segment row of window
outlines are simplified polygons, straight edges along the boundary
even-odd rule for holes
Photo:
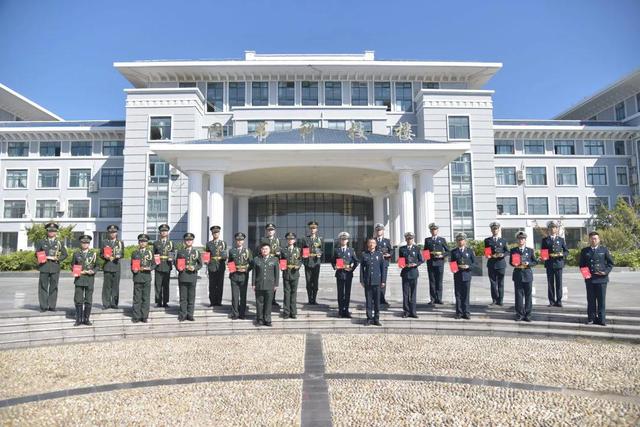
[[[601,156],[606,154],[605,145],[605,140],[583,140],[583,155]],[[552,140],[553,146],[553,153],[557,155],[576,155],[576,140]],[[546,148],[545,140],[528,140],[523,140],[523,153],[533,155],[545,155],[549,153]],[[515,154],[515,141],[511,139],[496,139],[494,143],[494,154]],[[615,140],[614,147],[614,155],[626,155],[626,145],[624,140]]]
[[[60,205],[58,200],[52,199],[50,200],[36,200],[35,207],[34,218],[45,218],[52,219],[60,216]],[[90,199],[67,200],[66,218],[90,218]],[[101,199],[99,202],[99,217],[104,218],[122,218],[122,199]],[[4,200],[4,205],[3,210],[4,214],[3,218],[19,219],[26,216],[27,208],[27,202],[24,200]]]
[[[593,166],[591,167],[585,167],[585,181],[587,186],[604,186],[608,185],[608,166]],[[547,168],[544,166],[531,166],[525,168],[524,180],[527,186],[548,186],[547,173]],[[556,166],[556,186],[578,186],[577,172],[577,168],[569,166]],[[516,167],[495,167],[496,181],[496,185],[501,186],[516,186],[518,183],[518,177]],[[615,166],[616,178],[616,186],[625,186],[629,185],[628,166]]]
[[[38,150],[40,157],[60,157],[62,154],[62,141],[40,141]],[[9,141],[7,144],[7,157],[28,157],[30,154],[30,141]],[[71,141],[69,153],[73,157],[93,156],[93,141]],[[101,147],[102,155],[107,156],[123,156],[124,145],[124,141],[101,141]]]
[[[29,189],[28,182],[29,169],[6,169],[5,189]],[[123,185],[123,168],[109,168],[105,167],[100,169],[100,186],[104,188],[121,188]],[[56,189],[60,187],[60,169],[38,169],[38,174],[37,189]],[[91,169],[80,168],[78,169],[69,169],[69,181],[68,188],[74,188],[85,189],[89,187],[89,183],[92,179],[91,174]]]
[[[579,203],[579,197],[569,196],[557,196],[557,215],[578,215],[581,213]],[[527,209],[527,214],[532,215],[549,215],[549,198],[545,196],[535,197],[526,197]],[[519,215],[518,197],[497,197],[497,211],[498,215]],[[599,197],[587,197],[588,213],[592,215],[596,214],[599,207],[610,208],[609,197]],[[621,198],[631,205],[631,197],[622,195],[617,198]]]
[[[615,121],[622,121],[628,116],[626,110],[625,102],[621,101],[614,106]],[[636,112],[640,112],[640,93],[635,95],[636,105]],[[596,120],[598,116],[595,116],[590,119]]]

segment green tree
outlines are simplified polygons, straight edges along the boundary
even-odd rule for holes
[[[612,251],[632,251],[640,248],[640,205],[630,206],[627,202],[622,199],[618,199],[614,209],[600,208],[596,216],[593,220],[593,224],[598,232],[603,243]]]
[[[47,232],[45,228],[45,224],[32,222],[32,225],[26,229],[27,233],[28,241],[34,243],[47,237]],[[60,240],[71,239],[73,231],[75,224],[73,225],[63,226],[59,228],[58,233],[58,237]]]

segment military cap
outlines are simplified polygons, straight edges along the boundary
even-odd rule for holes
[[[437,229],[439,229],[438,225],[435,223],[430,223],[428,227],[429,227],[430,230]]]
[[[551,228],[556,227],[556,228],[558,227],[558,223],[555,221],[552,220],[547,223],[547,228]]]
[[[82,235],[79,237],[79,241],[82,243],[90,243],[92,239],[93,238],[89,235]]]
[[[278,228],[274,225],[276,224],[271,223],[267,223],[265,227],[265,229],[269,230],[271,229],[275,229]]]
[[[523,231],[520,231],[515,234],[516,239],[525,238],[525,239],[527,238],[527,234]]]
[[[58,231],[59,227],[59,225],[55,223],[51,222],[45,225],[45,229],[48,231]]]
[[[170,229],[169,225],[167,224],[163,224],[158,227],[159,231],[169,231]]]
[[[384,230],[385,228],[385,226],[384,225],[380,223],[376,223],[374,227],[374,228],[376,231],[380,230]]]
[[[139,242],[148,242],[150,239],[148,234],[143,234],[145,233],[137,235],[137,238]]]
[[[221,229],[221,227],[216,225],[215,225],[211,227],[210,226],[210,231],[215,232],[219,232]]]
[[[107,232],[115,232],[119,231],[119,227],[117,225],[113,224],[112,224],[107,227]]]
[[[408,232],[404,233],[405,240],[407,238],[415,238],[415,234],[412,232]]]
[[[318,226],[318,222],[314,220],[315,221],[312,221],[308,222],[308,227],[310,228],[314,227],[317,228]]]
[[[259,246],[261,248],[266,247],[264,246],[271,247],[270,244],[271,243],[269,243],[265,241],[266,242],[262,242]]]
[[[183,240],[193,240],[195,239],[195,235],[192,233],[188,232],[183,235]]]
[[[456,241],[467,240],[467,235],[464,233],[457,233],[455,237],[456,239]]]
[[[489,225],[491,229],[498,228],[502,227],[501,226],[499,222],[495,221],[494,221],[489,224]]]
[[[588,236],[591,237],[595,236],[599,236],[599,233],[597,231],[593,231],[589,233]]]
[[[338,238],[342,240],[344,239],[348,239],[350,238],[350,234],[348,232],[344,231],[339,233]]]
[[[285,239],[296,239],[296,234],[293,232],[288,232],[285,237],[287,238]]]
[[[236,232],[234,236],[235,240],[244,240],[246,239],[246,235],[245,234],[241,232]]]

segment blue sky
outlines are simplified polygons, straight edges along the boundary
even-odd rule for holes
[[[377,59],[445,60],[502,62],[504,66],[486,88],[495,89],[494,114],[495,118],[550,118],[598,90],[640,67],[640,0],[556,0],[534,1],[509,0],[403,1],[227,1],[134,1],[0,0],[0,81],[66,119],[120,119],[124,117],[124,89],[130,85],[111,65],[116,61],[147,59],[210,59],[241,58],[244,50],[255,50],[259,53],[359,53],[365,50],[375,50]]]

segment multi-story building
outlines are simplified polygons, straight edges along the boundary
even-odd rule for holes
[[[463,230],[474,239],[486,236],[489,222],[499,218],[509,236],[519,229],[529,230],[532,244],[537,238],[534,229],[551,218],[562,220],[569,241],[576,243],[586,231],[596,206],[638,194],[640,72],[631,75],[553,120],[493,120],[492,91],[483,88],[502,65],[489,63],[375,60],[373,52],[356,55],[261,55],[249,50],[243,60],[205,61],[139,61],[113,64],[134,87],[126,89],[126,121],[66,122],[15,94],[0,97],[0,109],[7,120],[0,124],[3,217],[0,221],[3,250],[28,247],[24,230],[32,222],[53,218],[99,238],[107,223],[117,222],[128,245],[143,231],[155,236],[158,225],[167,222],[172,226],[172,238],[179,239],[186,230],[195,232],[198,245],[206,241],[209,225],[222,225],[225,239],[230,240],[235,231],[248,232],[250,246],[256,243],[267,221],[278,224],[281,236],[289,230],[304,234],[307,220],[318,220],[329,250],[338,231],[349,230],[360,247],[376,222],[386,223],[393,243],[401,244],[404,231],[414,231],[421,242],[431,221],[438,223],[445,238]]]

